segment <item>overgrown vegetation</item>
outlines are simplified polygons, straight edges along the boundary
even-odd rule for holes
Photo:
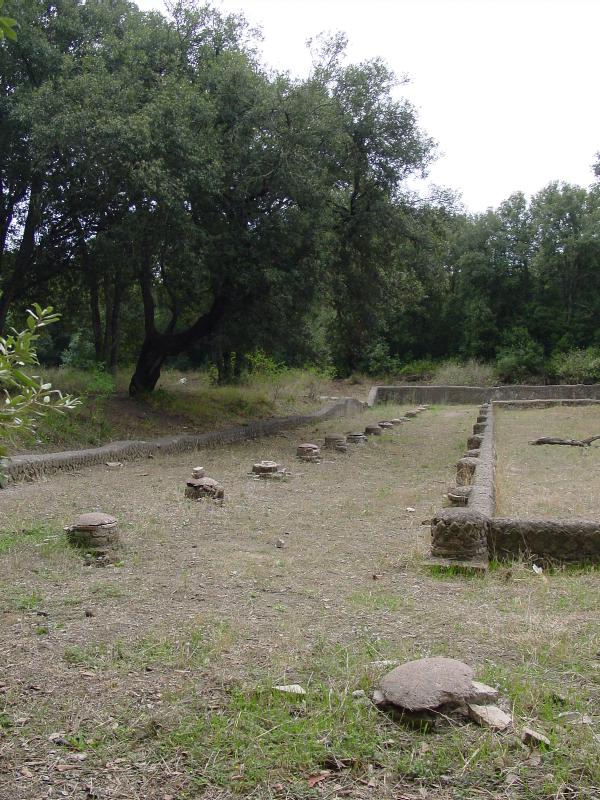
[[[0,226],[4,232],[0,276],[0,334],[19,318],[27,304],[43,294],[65,313],[41,354],[43,361],[79,368],[130,369],[130,391],[137,395],[155,389],[163,366],[207,369],[221,383],[238,381],[260,352],[275,365],[317,365],[344,378],[355,373],[404,379],[429,378],[441,361],[491,363],[499,380],[596,379],[594,357],[578,359],[578,370],[569,368],[570,353],[598,347],[600,194],[597,184],[588,190],[554,181],[528,200],[517,191],[495,210],[470,217],[448,191],[416,200],[406,180],[425,171],[435,154],[433,142],[419,127],[415,110],[398,94],[398,82],[379,58],[349,64],[343,34],[313,40],[311,75],[301,80],[265,69],[260,61],[259,38],[243,17],[193,2],[175,2],[166,16],[122,2],[68,0],[50,14],[41,0],[10,0],[6,5],[20,24],[18,41],[0,41],[0,93],[3,105],[0,181],[5,190]]]

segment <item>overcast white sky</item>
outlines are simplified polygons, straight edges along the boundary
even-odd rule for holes
[[[600,0],[218,0],[214,4],[226,11],[242,11],[251,23],[261,25],[264,36],[263,49],[265,63],[301,76],[308,73],[309,59],[305,41],[323,30],[344,30],[350,38],[349,55],[354,61],[381,55],[397,74],[408,74],[412,82],[400,90],[418,109],[421,125],[439,142],[439,158],[430,171],[430,181],[459,191],[467,208],[473,212],[496,206],[513,191],[536,192],[554,178],[587,186],[593,181],[591,166],[600,147]],[[141,8],[162,8],[162,0],[137,0]]]

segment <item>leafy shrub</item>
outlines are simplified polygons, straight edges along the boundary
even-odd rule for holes
[[[467,386],[490,386],[494,384],[495,380],[495,373],[493,365],[470,359],[464,362],[461,362],[449,360],[436,367],[433,379],[434,383],[442,385]]]
[[[505,345],[497,350],[496,372],[500,380],[505,383],[515,383],[522,382],[527,378],[542,374],[544,370],[544,354],[542,346],[534,340],[525,328],[517,327],[508,332],[504,339]]]
[[[398,357],[391,355],[388,344],[384,341],[379,339],[373,342],[365,352],[363,359],[363,369],[369,375],[376,375],[381,376],[395,374],[399,373],[402,367],[402,363]]]
[[[559,382],[572,383],[591,383],[600,382],[600,349],[592,347],[585,349],[576,349],[560,353],[555,353],[549,362],[548,371],[551,377]]]
[[[429,359],[422,359],[408,362],[395,372],[395,376],[406,381],[430,381],[436,368],[434,362]]]
[[[96,357],[93,342],[80,331],[78,331],[71,336],[68,347],[61,353],[61,364],[64,366],[85,369],[93,369],[96,365]]]
[[[272,376],[278,375],[286,370],[286,366],[277,362],[263,350],[258,348],[251,353],[245,355],[245,359],[248,366],[248,372],[253,375]]]
[[[0,336],[0,395],[2,399],[0,403],[0,439],[6,440],[13,433],[21,431],[34,431],[38,422],[44,418],[48,411],[64,412],[78,406],[80,401],[53,388],[51,383],[47,382],[38,375],[31,375],[31,369],[39,365],[36,348],[40,330],[60,319],[50,307],[42,309],[38,304],[34,304],[33,310],[28,310],[27,326],[25,330],[15,331],[7,337]],[[0,455],[6,452],[0,444]]]

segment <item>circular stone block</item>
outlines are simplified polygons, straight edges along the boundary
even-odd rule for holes
[[[85,531],[95,531],[99,528],[110,529],[117,526],[117,520],[113,517],[107,514],[100,512],[91,512],[79,516],[67,529]]]
[[[68,540],[72,544],[92,550],[105,549],[112,546],[118,542],[118,535],[117,520],[110,515],[100,512],[93,512],[81,515],[70,525],[65,527]]]
[[[406,411],[404,417],[409,419],[414,418],[417,416],[417,411],[415,410],[408,410],[410,411]]]
[[[394,427],[393,423],[390,421],[382,421],[377,424],[383,429],[390,429]]]
[[[347,439],[348,443],[355,444],[362,444],[366,443],[367,439],[366,435],[363,433],[351,433],[347,435]]]
[[[466,458],[479,458],[481,450],[478,448],[475,449],[467,450],[463,457]]]
[[[417,711],[433,709],[443,706],[461,706],[473,693],[474,670],[464,663],[454,659],[442,657],[434,657],[408,662],[397,667],[383,677],[380,688],[386,701],[408,711]]]
[[[336,433],[330,433],[325,435],[324,440],[324,444],[325,448],[330,449],[336,449],[345,448],[347,441],[346,434]]]
[[[457,463],[456,468],[457,484],[462,486],[471,484],[477,467],[480,462],[477,458],[466,457],[461,459]]]
[[[467,441],[467,445],[468,449],[479,449],[483,442],[483,436],[480,434],[475,434],[469,437]]]
[[[487,555],[487,544],[491,523],[488,517],[476,511],[460,508],[446,508],[438,512],[433,518],[431,524],[431,534],[432,538],[431,553],[434,557],[466,559]]]
[[[390,420],[394,426],[403,424],[403,420],[399,418],[393,418]]]
[[[307,460],[312,461],[320,457],[320,449],[318,445],[310,443],[303,443],[297,447],[296,453],[298,457],[303,460]]]
[[[252,468],[252,472],[256,474],[270,474],[278,472],[279,468],[279,464],[276,462],[265,460],[253,464]]]
[[[368,435],[373,435],[378,436],[382,435],[382,428],[378,425],[370,425],[365,427],[365,435],[370,436]]]
[[[486,426],[487,423],[483,422],[478,422],[473,425],[473,434],[475,435],[482,434],[485,432]]]
[[[477,418],[477,423],[486,423],[488,419],[488,415],[486,414],[479,414]]]
[[[456,486],[454,487],[450,487],[447,492],[447,496],[449,501],[452,506],[467,506],[472,487],[470,486]]]

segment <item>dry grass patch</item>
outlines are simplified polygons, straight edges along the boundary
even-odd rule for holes
[[[557,407],[516,410],[495,408],[495,429],[497,456],[497,516],[567,518],[576,517],[600,519],[600,447],[596,444],[586,448],[563,446],[531,446],[528,441],[544,436],[581,439],[600,433],[600,407]]]
[[[47,797],[223,800],[232,796],[302,800],[326,797],[436,799],[593,797],[598,785],[597,722],[568,728],[557,719],[561,709],[594,714],[598,703],[598,572],[566,571],[539,577],[524,565],[496,569],[483,578],[433,575],[421,566],[429,546],[429,527],[421,525],[439,506],[473,421],[474,408],[435,409],[347,454],[325,454],[322,464],[302,464],[293,458],[297,442],[322,438],[324,431],[362,429],[366,423],[402,413],[398,407],[376,409],[356,418],[222,449],[125,464],[118,472],[95,468],[3,491],[3,529],[9,543],[0,556],[1,672],[0,797],[21,800]],[[468,723],[427,734],[401,727],[353,692],[370,692],[385,669],[371,663],[392,658],[403,660],[430,655],[450,655],[472,663],[479,677],[500,685],[520,724],[529,722],[552,738],[552,750],[533,759],[513,735],[498,736]],[[81,511],[103,509],[119,518],[124,542],[121,564],[102,568],[85,567],[80,555],[64,546],[61,527]],[[190,503],[183,498],[184,482],[196,462],[226,486],[225,505]],[[292,469],[294,476],[283,482],[253,480],[247,474],[252,462],[268,457]],[[308,692],[304,698],[281,696],[271,686],[299,682]],[[22,530],[44,530],[31,539]]]

